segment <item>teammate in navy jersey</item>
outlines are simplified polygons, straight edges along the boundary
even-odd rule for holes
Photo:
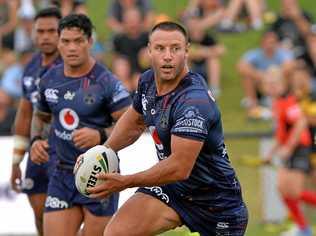
[[[119,173],[99,174],[98,178],[106,180],[105,182],[88,190],[92,197],[101,198],[130,187],[140,187],[136,193],[120,208],[106,228],[104,235],[111,236],[136,235],[155,235],[184,224],[194,231],[199,232],[201,236],[220,235],[232,235],[237,236],[244,235],[248,220],[247,209],[242,198],[241,188],[234,171],[230,164],[224,142],[220,113],[203,79],[200,75],[190,72],[187,66],[188,50],[187,34],[184,28],[174,22],[164,22],[155,26],[151,31],[148,49],[151,60],[152,69],[142,74],[139,83],[133,104],[117,123],[111,135],[105,145],[116,151],[134,143],[147,127],[153,136],[156,146],[159,162],[150,169],[131,175],[120,175]]]
[[[90,54],[90,49],[93,42],[91,37],[93,25],[87,16],[79,14],[72,14],[62,19],[59,24],[59,36],[58,48],[64,63],[49,70],[40,81],[39,88],[40,94],[37,109],[34,114],[32,126],[32,133],[36,139],[41,140],[42,126],[52,118],[51,129],[54,135],[49,137],[53,140],[54,150],[49,158],[55,155],[58,160],[55,171],[50,179],[45,206],[44,221],[44,236],[57,235],[76,236],[82,222],[84,225],[80,235],[102,235],[105,225],[117,209],[118,201],[118,192],[112,195],[104,201],[88,198],[80,194],[75,187],[73,168],[77,157],[91,147],[105,142],[107,129],[124,113],[131,102],[129,94],[118,80],[102,65],[96,62]],[[32,160],[39,164],[47,162],[48,158],[39,151],[38,155],[31,156]],[[32,146],[32,151],[35,144],[35,141]]]
[[[51,67],[61,62],[57,48],[58,34],[58,23],[61,18],[61,14],[57,8],[47,8],[38,12],[35,18],[34,30],[35,36],[35,42],[40,52],[35,54],[26,67],[22,79],[23,93],[23,97],[21,98],[15,122],[14,139],[13,160],[12,164],[11,183],[13,189],[18,192],[22,191],[27,194],[30,203],[34,211],[36,227],[39,235],[43,235],[43,213],[48,183],[49,171],[52,165],[52,160],[47,164],[40,166],[35,164],[28,157],[25,178],[21,181],[21,171],[20,164],[29,146],[29,140],[31,123],[33,108],[36,104],[38,95],[37,86],[41,76]],[[46,146],[48,141],[43,141],[42,145]]]

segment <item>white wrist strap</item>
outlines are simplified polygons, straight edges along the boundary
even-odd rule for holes
[[[27,149],[29,146],[29,138],[19,135],[14,135],[13,140],[13,147],[14,151],[12,163],[14,164],[18,164],[23,160],[24,154],[24,153]],[[23,152],[23,154],[20,154],[16,152],[18,151]]]

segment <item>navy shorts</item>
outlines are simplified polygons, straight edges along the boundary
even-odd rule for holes
[[[27,159],[27,163],[25,172],[25,176],[22,182],[22,192],[28,194],[28,195],[46,193],[47,191],[50,176],[52,175],[53,170],[55,166],[55,162],[53,159],[49,159],[49,161],[43,164],[40,165],[33,163],[29,157]]]
[[[93,215],[100,216],[112,216],[116,211],[118,207],[118,203],[119,195],[118,193],[113,194],[108,198],[101,201],[97,199],[93,199],[86,197],[77,191],[75,184],[74,174],[69,170],[60,169],[57,167],[54,172],[51,178],[48,186],[47,197],[45,204],[45,212],[49,212],[53,211],[62,210],[76,206],[81,206],[89,210]]]
[[[220,211],[210,211],[211,207],[203,206],[187,199],[182,198],[175,194],[173,192],[168,186],[163,186],[159,187],[149,187],[139,188],[136,192],[141,192],[152,196],[163,202],[176,211],[180,217],[183,224],[187,226],[192,232],[198,232],[202,236],[244,236],[248,222],[248,212],[246,206],[242,201],[238,206]]]

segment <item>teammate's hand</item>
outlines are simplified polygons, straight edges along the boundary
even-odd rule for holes
[[[13,164],[12,167],[10,180],[11,184],[11,188],[16,192],[21,192],[21,169],[19,164]]]
[[[36,140],[32,145],[30,155],[32,161],[37,164],[41,164],[47,162],[49,158],[47,151],[49,147],[48,142],[47,140]]]
[[[81,148],[79,149],[89,148],[93,147],[99,144],[100,144],[100,135],[98,130],[86,127],[75,130],[73,133],[73,141],[76,147]]]
[[[128,177],[117,173],[107,173],[109,174],[103,173],[101,173],[97,175],[97,179],[105,180],[105,182],[97,186],[89,188],[87,188],[87,190],[90,194],[91,199],[92,198],[98,198],[102,199],[107,197],[111,194],[115,192],[119,192],[129,187],[127,183],[128,183]]]

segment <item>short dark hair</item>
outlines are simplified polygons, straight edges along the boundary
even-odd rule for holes
[[[34,19],[35,19],[35,21],[40,18],[53,17],[54,17],[58,20],[60,20],[62,17],[61,13],[59,9],[55,7],[47,7],[49,8],[45,8],[39,11],[36,15]]]
[[[86,15],[82,14],[70,14],[60,20],[58,30],[59,35],[63,29],[68,28],[78,28],[89,38],[91,38],[94,27],[91,21]]]
[[[175,22],[168,21],[164,21],[164,22],[159,23],[154,26],[151,30],[150,33],[150,37],[155,31],[159,30],[170,31],[178,31],[183,34],[187,43],[188,41],[188,34],[185,28],[181,25]]]

